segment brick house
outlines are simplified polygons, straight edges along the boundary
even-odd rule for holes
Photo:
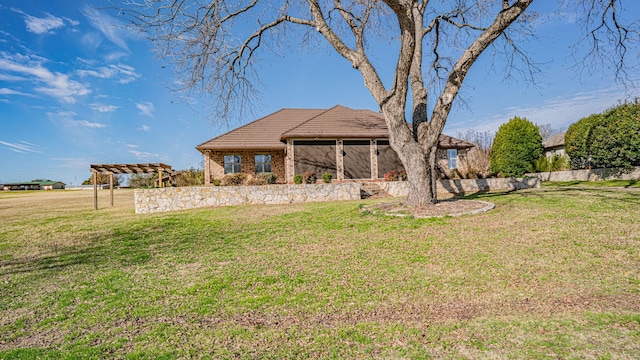
[[[283,109],[207,141],[196,147],[204,156],[205,185],[210,185],[213,179],[220,179],[227,174],[240,172],[252,175],[264,172],[270,172],[277,176],[277,183],[292,183],[294,175],[314,170],[319,177],[325,172],[331,173],[336,181],[363,180],[376,180],[384,178],[386,172],[403,169],[402,163],[389,145],[388,132],[383,115],[369,110],[357,110],[338,105],[328,109]],[[444,177],[456,176],[465,171],[467,150],[474,145],[442,134],[439,140],[437,156],[439,169]]]

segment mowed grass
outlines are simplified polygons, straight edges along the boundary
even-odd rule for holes
[[[358,206],[375,200],[278,206],[243,206],[135,216],[132,191],[117,190],[114,208],[108,207],[108,191],[100,192],[100,211],[93,211],[92,192],[0,192],[0,358],[128,358],[132,359],[219,358],[566,358],[631,359],[640,355],[640,190],[590,189],[555,186],[537,190],[479,196],[498,205],[494,210],[478,215],[438,219],[398,218],[361,214]]]

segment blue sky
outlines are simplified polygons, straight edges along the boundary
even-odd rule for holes
[[[107,1],[56,0],[52,1],[25,1],[5,0],[0,5],[0,175],[0,183],[44,178],[62,181],[70,185],[78,184],[90,176],[89,163],[133,163],[164,162],[176,169],[201,168],[202,158],[194,146],[242,124],[238,121],[227,124],[213,124],[209,117],[206,97],[194,97],[187,103],[168,89],[174,80],[173,72],[162,60],[155,58],[149,43],[131,31],[114,25],[113,11],[89,9],[107,6]],[[582,117],[604,110],[625,99],[640,96],[640,92],[619,87],[614,81],[610,70],[576,71],[568,48],[579,38],[574,15],[558,16],[554,9],[533,8],[541,14],[535,23],[540,39],[524,46],[543,67],[535,86],[518,79],[504,81],[499,70],[491,71],[491,55],[483,56],[471,71],[463,87],[464,107],[457,100],[444,132],[453,135],[469,129],[494,131],[512,116],[523,116],[539,124],[550,124],[555,128],[564,128]],[[326,108],[338,104],[356,108],[378,109],[358,72],[326,46],[320,45],[302,49],[297,48],[279,57],[264,54],[267,61],[261,68],[263,90],[259,101],[264,105],[255,111],[255,119],[285,107],[302,108]],[[394,54],[379,55],[377,63],[391,70],[396,60]],[[640,14],[640,1],[625,1],[627,14]],[[638,52],[636,47],[631,57],[638,65]],[[640,80],[640,72],[631,75]]]

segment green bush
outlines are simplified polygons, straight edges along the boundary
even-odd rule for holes
[[[534,165],[536,173],[537,172],[549,172],[551,167],[550,160],[545,155],[541,155],[536,161]]]
[[[534,170],[534,162],[539,159],[543,152],[542,139],[537,126],[525,118],[514,117],[508,122],[500,126],[497,133],[490,153],[491,169],[492,173],[501,175],[506,177],[521,176],[525,173]]]
[[[577,122],[569,126],[565,134],[565,150],[570,159],[571,168],[576,169],[583,169],[591,166],[590,149],[591,135],[595,124],[603,122],[603,116],[600,114],[594,114],[579,120],[578,122]]]
[[[182,171],[176,176],[174,178],[175,185],[179,187],[192,186],[198,186],[204,184],[204,170],[200,169],[196,169],[192,167],[190,169]]]
[[[562,155],[556,154],[549,158],[543,154],[535,163],[535,172],[544,172],[561,171],[570,169],[569,161],[568,157]]]
[[[219,179],[213,179],[212,181],[212,185],[215,186],[220,186],[222,185],[222,181]]]
[[[594,167],[599,168],[622,167],[626,168],[634,166],[640,166],[640,104],[637,99],[632,103],[625,103],[607,110],[603,113],[588,116],[571,125],[568,130],[565,139],[565,149],[571,160],[571,167],[577,169]]]
[[[293,179],[294,183],[297,184],[302,184],[304,179],[302,174],[296,174]]]
[[[560,171],[569,170],[570,168],[569,160],[568,156],[556,154],[552,156],[550,164],[550,171]]]
[[[322,176],[322,181],[325,183],[331,183],[332,179],[332,174],[327,172],[324,172]]]

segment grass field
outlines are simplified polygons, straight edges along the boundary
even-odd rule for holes
[[[129,358],[134,359],[215,358],[556,358],[630,359],[640,357],[640,192],[636,189],[587,188],[578,186],[549,186],[537,190],[479,196],[498,205],[493,211],[477,215],[438,219],[399,218],[360,214],[358,206],[369,201],[273,206],[244,206],[135,216],[132,191],[116,190],[115,208],[108,207],[108,191],[100,192],[100,211],[93,211],[92,191],[0,192],[0,358]]]

